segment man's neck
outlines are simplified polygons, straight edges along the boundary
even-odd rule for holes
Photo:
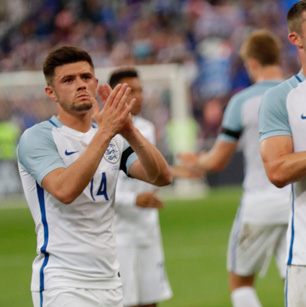
[[[259,71],[255,80],[255,82],[258,82],[266,80],[279,80],[283,79],[283,75],[280,67],[278,66],[269,66],[263,68]]]
[[[62,123],[64,125],[70,128],[84,133],[88,131],[91,127],[92,120],[92,116],[91,112],[84,113],[78,114],[74,114],[59,112],[58,118]]]

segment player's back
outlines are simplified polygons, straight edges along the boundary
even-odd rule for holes
[[[223,126],[230,126],[232,121],[235,126],[235,131],[241,132],[239,145],[243,152],[244,160],[244,171],[245,175],[243,183],[243,196],[241,201],[243,208],[244,218],[250,222],[261,223],[287,223],[289,214],[290,204],[290,188],[288,187],[281,189],[276,188],[269,180],[266,174],[260,154],[259,145],[258,118],[258,112],[261,102],[263,94],[269,89],[279,84],[282,81],[274,80],[266,80],[255,84],[237,94],[232,98],[226,111]]]

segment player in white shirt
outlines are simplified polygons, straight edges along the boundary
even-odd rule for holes
[[[115,232],[120,270],[123,286],[123,298],[124,306],[131,306],[154,307],[162,300],[169,299],[172,295],[166,272],[159,221],[159,215],[158,210],[162,208],[164,204],[156,195],[156,187],[147,183],[127,176],[122,172],[120,172],[117,184],[115,208]],[[133,98],[136,100],[131,112],[134,124],[144,136],[147,140],[156,145],[155,137],[156,133],[153,124],[139,115],[141,111],[143,102],[142,85],[137,70],[131,67],[127,67],[113,71],[108,82],[113,89],[118,83],[126,83],[131,89],[129,99]]]
[[[287,15],[287,22],[289,33],[288,37],[291,44],[297,47],[302,66],[301,72],[266,93],[263,99],[259,114],[260,150],[269,179],[278,187],[282,187],[290,183],[292,188],[292,208],[290,222],[287,234],[287,265],[286,290],[286,306],[293,307],[302,306],[306,306],[306,212],[306,145],[305,141],[306,127],[306,106],[305,102],[306,92],[306,1],[302,0],[293,5]]]
[[[37,237],[37,256],[34,261],[31,288],[34,307],[90,307],[107,306],[111,307],[122,306],[122,289],[117,260],[114,235],[114,206],[116,183],[120,169],[125,171],[130,176],[158,186],[169,184],[172,178],[168,165],[157,149],[145,139],[134,125],[130,113],[136,100],[128,100],[130,89],[126,84],[120,84],[113,90],[107,85],[98,85],[98,81],[95,77],[93,63],[87,52],[73,47],[62,47],[50,53],[44,61],[44,73],[47,84],[45,88],[46,93],[57,105],[58,115],[25,131],[18,146],[18,157],[20,173],[25,195],[34,220]],[[105,106],[101,111],[95,98],[97,90]]]
[[[243,185],[243,193],[230,236],[227,258],[227,268],[229,272],[229,281],[233,307],[257,307],[261,306],[254,287],[254,278],[259,271],[264,275],[270,262],[271,256],[275,254],[281,278],[285,279],[285,235],[289,218],[290,202],[290,188],[278,189],[269,182],[260,156],[258,130],[258,111],[263,94],[270,88],[275,86],[281,82],[282,76],[280,65],[280,48],[277,39],[269,32],[262,30],[256,30],[243,42],[240,52],[242,58],[250,76],[255,83],[232,97],[227,106],[222,123],[222,130],[211,151],[198,154],[186,154],[181,156],[185,164],[209,172],[222,170],[230,161],[238,145],[238,139],[244,156],[245,174]]]

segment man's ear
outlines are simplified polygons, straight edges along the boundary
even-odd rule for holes
[[[291,44],[297,47],[298,48],[303,48],[302,38],[301,37],[298,33],[294,32],[290,33],[289,32],[288,38]]]
[[[57,102],[57,98],[55,94],[54,90],[52,86],[49,85],[45,87],[45,91],[49,98],[50,98],[56,102]]]
[[[253,58],[249,58],[248,60],[248,64],[249,68],[253,71],[258,69],[259,64],[257,60]]]

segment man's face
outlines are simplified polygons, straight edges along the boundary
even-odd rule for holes
[[[56,67],[53,80],[53,86],[46,86],[46,91],[49,96],[59,104],[59,107],[68,112],[85,113],[92,108],[92,98],[95,97],[98,80],[94,77],[94,71],[90,64],[84,61],[68,64]]]
[[[143,99],[143,92],[141,83],[138,77],[129,77],[128,78],[124,78],[121,80],[120,81],[121,84],[126,83],[131,89],[130,93],[128,97],[128,102],[132,100],[131,99],[135,98],[137,100],[136,101],[133,108],[131,112],[132,115],[137,115],[141,112]]]

